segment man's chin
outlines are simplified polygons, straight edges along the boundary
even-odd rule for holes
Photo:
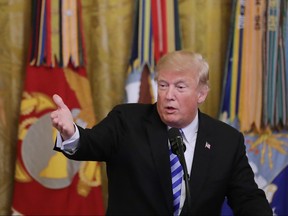
[[[171,120],[168,120],[164,121],[165,124],[171,127],[179,128],[179,126],[178,122],[174,120],[175,121]]]

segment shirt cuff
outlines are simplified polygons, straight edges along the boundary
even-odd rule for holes
[[[61,136],[60,132],[57,133],[56,146],[66,153],[70,155],[72,155],[78,150],[80,134],[79,133],[78,127],[74,124],[75,132],[71,138],[64,141],[63,140]]]

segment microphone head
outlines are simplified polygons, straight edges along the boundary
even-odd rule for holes
[[[170,128],[168,131],[168,137],[171,147],[171,149],[174,154],[178,155],[179,153],[180,147],[185,153],[186,147],[184,143],[183,144],[183,139],[179,129],[177,128]]]
[[[179,135],[181,138],[181,134],[179,129],[177,128],[170,128],[168,131],[168,137],[169,141],[170,141],[178,137]]]

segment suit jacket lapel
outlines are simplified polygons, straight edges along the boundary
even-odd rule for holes
[[[211,160],[211,158],[213,150],[213,145],[210,143],[208,134],[207,129],[209,129],[205,126],[206,122],[201,118],[201,114],[199,111],[199,126],[198,130],[197,135],[195,150],[192,167],[191,173],[190,184],[191,196],[192,202],[195,202],[201,191],[206,179],[209,172]]]
[[[153,160],[155,164],[159,178],[159,181],[166,200],[166,204],[169,211],[173,212],[172,205],[173,207],[173,203],[172,196],[173,198],[171,180],[170,161],[169,157],[168,138],[168,134],[166,125],[162,122],[159,116],[155,105],[153,112],[148,118],[146,122],[146,126],[149,142],[151,148]]]

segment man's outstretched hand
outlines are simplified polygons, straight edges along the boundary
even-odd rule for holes
[[[53,96],[53,100],[55,103],[57,107],[57,108],[55,111],[51,112],[50,116],[51,118],[52,124],[60,133],[63,139],[66,140],[72,137],[72,136],[75,132],[75,130],[73,122],[73,117],[71,112],[63,101],[61,97],[59,95],[55,94]]]

